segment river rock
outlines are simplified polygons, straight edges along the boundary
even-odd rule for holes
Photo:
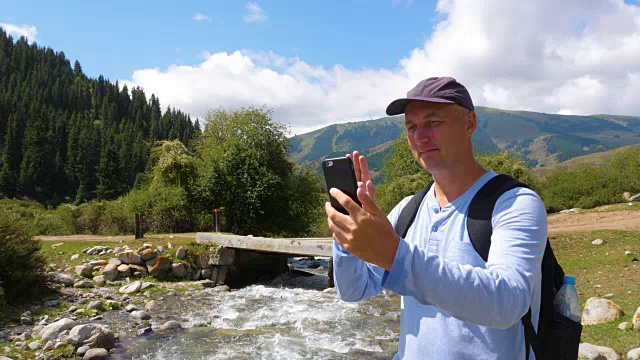
[[[166,322],[159,327],[159,330],[166,331],[171,330],[180,329],[183,327],[182,326],[178,321],[174,321],[172,320]]]
[[[601,239],[594,239],[596,240],[592,241],[592,244],[595,245],[602,245],[604,241]]]
[[[78,280],[74,285],[75,288],[94,288],[94,284],[89,280]]]
[[[104,277],[106,281],[114,281],[118,279],[119,275],[118,271],[118,267],[114,264],[108,264],[104,266],[103,266],[100,271],[101,275],[104,276]]]
[[[154,276],[155,277],[160,276],[166,273],[168,269],[171,265],[171,260],[166,256],[158,256],[155,261],[150,267],[148,263],[147,262],[147,267],[150,275]]]
[[[211,267],[206,268],[202,269],[201,274],[201,278],[204,279],[211,279],[213,272]]]
[[[176,258],[179,259],[184,259],[186,256],[186,248],[181,246],[177,248],[176,253]]]
[[[130,268],[129,266],[125,264],[122,264],[118,266],[117,269],[121,277],[125,277],[129,276],[130,272]]]
[[[74,278],[70,275],[65,274],[61,273],[49,273],[49,277],[53,282],[61,284],[68,286],[73,286],[74,282]]]
[[[212,291],[215,292],[227,292],[231,290],[229,286],[225,285],[221,285],[214,287]]]
[[[103,310],[104,310],[104,307],[102,301],[98,300],[94,301],[91,301],[87,306],[88,309]]]
[[[216,285],[213,281],[209,279],[205,279],[205,280],[196,281],[195,284],[201,285],[205,288],[210,288],[215,286]]]
[[[187,271],[186,266],[182,263],[173,263],[172,265],[171,272],[174,276],[179,278],[183,278],[187,275]]]
[[[592,297],[586,301],[582,315],[582,325],[594,325],[609,322],[618,319],[622,314],[622,309],[612,301],[607,299]]]
[[[156,250],[154,249],[143,249],[140,253],[140,257],[143,261],[147,261],[154,258],[158,256],[158,254]]]
[[[93,281],[98,285],[103,285],[105,282],[106,281],[104,276],[102,275],[97,276],[93,277]]]
[[[613,349],[601,346],[594,345],[587,343],[581,343],[579,346],[579,357],[584,357],[590,360],[619,360],[619,356]]]
[[[120,308],[121,306],[119,302],[112,300],[108,300],[107,299],[106,304],[110,309],[115,310]]]
[[[130,264],[129,263],[129,268],[132,275],[137,276],[144,276],[148,274],[148,272],[145,266]]]
[[[42,346],[42,342],[38,340],[37,340],[28,344],[28,346],[30,349],[35,351],[36,350],[40,349]]]
[[[92,276],[91,268],[85,265],[79,265],[75,267],[75,271],[78,276],[81,276],[87,278],[93,277]]]
[[[139,310],[139,307],[133,304],[130,304],[126,306],[125,309],[126,312],[131,312]]]
[[[114,348],[115,348],[117,339],[114,334],[110,329],[105,326],[100,325],[96,324],[91,324],[93,328],[90,337],[84,341],[83,345],[87,345],[93,348],[103,348],[108,350]]]
[[[90,350],[90,347],[85,345],[78,348],[76,353],[78,356],[82,356],[86,354],[86,352]]]
[[[630,360],[640,360],[640,348],[635,348],[637,349],[630,350],[627,354],[627,358]]]
[[[72,328],[69,334],[66,339],[66,342],[73,345],[80,345],[90,337],[94,327],[92,324],[82,324],[84,325],[79,325]]]
[[[121,265],[123,263],[117,258],[111,258],[108,260],[108,264],[113,264],[117,266]]]
[[[140,281],[136,281],[134,282],[129,284],[121,287],[119,290],[120,293],[127,294],[134,293],[140,291],[142,286],[142,282]]]
[[[122,253],[118,254],[118,258],[122,263],[127,264],[131,264],[140,265],[144,264],[144,263],[139,254],[134,251],[128,250],[129,251],[120,252]]]
[[[157,302],[155,300],[151,300],[145,304],[145,310],[150,311],[154,309],[157,305]]]
[[[92,348],[94,349],[89,349],[84,355],[82,359],[85,360],[105,360],[107,359],[109,354],[107,350],[102,348]]]
[[[143,282],[141,288],[141,290],[144,290],[149,288],[152,287],[157,286],[154,283],[150,282]]]
[[[131,312],[130,315],[131,316],[138,319],[143,320],[147,320],[151,319],[151,318],[150,314],[145,311],[139,310],[138,310]]]
[[[43,341],[55,340],[60,333],[65,330],[70,330],[78,324],[73,320],[66,318],[64,318],[46,326],[41,330],[39,334]]]
[[[153,331],[152,327],[147,327],[143,329],[142,329],[137,332],[137,336],[147,336],[153,333]]]

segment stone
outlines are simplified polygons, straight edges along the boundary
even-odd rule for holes
[[[93,288],[94,286],[94,284],[89,280],[78,280],[74,285],[75,288]]]
[[[67,337],[66,342],[73,345],[80,345],[84,343],[90,337],[95,327],[91,324],[85,324],[83,325],[79,325],[72,328]]]
[[[75,260],[79,258],[79,254],[75,254],[71,256],[71,260]]]
[[[192,279],[195,281],[200,279],[201,273],[201,269],[197,269],[195,273],[193,275]]]
[[[165,249],[165,247],[163,246],[158,246],[156,250],[157,250],[157,254],[160,255],[163,253],[164,253]]]
[[[91,267],[98,266],[104,266],[108,264],[108,262],[107,260],[100,259],[96,260],[93,260],[86,264]]]
[[[214,282],[209,279],[205,279],[205,280],[196,281],[195,284],[201,285],[205,288],[210,288],[215,286],[216,285],[215,282]]]
[[[158,256],[158,254],[156,250],[154,249],[145,249],[140,252],[140,257],[143,261],[147,261],[154,258]]]
[[[85,345],[78,348],[76,353],[77,353],[78,356],[83,356],[87,353],[86,352],[90,350],[90,347]]]
[[[627,354],[627,359],[632,360],[640,360],[640,348],[630,350]]]
[[[66,318],[64,318],[46,326],[41,330],[39,334],[43,341],[48,341],[56,339],[61,332],[65,330],[70,330],[78,324],[73,320]]]
[[[153,331],[152,327],[147,327],[137,332],[137,336],[147,336],[153,333]]]
[[[608,360],[606,356],[598,351],[598,346],[593,345],[588,343],[580,343],[579,348],[578,355],[580,359],[584,358],[590,360]]]
[[[182,328],[182,326],[178,321],[174,321],[172,320],[166,322],[159,327],[159,330],[164,331],[180,329]]]
[[[106,281],[104,276],[102,275],[97,276],[93,277],[93,281],[98,285],[103,285],[105,282]]]
[[[130,272],[130,268],[129,266],[125,264],[122,264],[117,267],[118,273],[119,271],[120,276],[125,277],[127,277],[128,276]]]
[[[106,304],[110,309],[115,310],[120,308],[121,306],[119,302],[112,300],[108,300],[107,299]]]
[[[48,273],[49,277],[51,281],[68,286],[73,286],[74,282],[74,278],[70,275],[65,274],[61,273]]]
[[[98,300],[94,301],[91,301],[87,306],[88,309],[103,310],[104,310],[104,307],[102,301]]]
[[[582,325],[594,325],[609,322],[618,319],[622,314],[622,309],[611,300],[593,297],[586,301],[582,314]]]
[[[131,311],[130,315],[135,318],[142,320],[147,320],[151,319],[151,318],[150,314],[145,311],[139,310],[137,310],[132,312]]]
[[[154,309],[157,305],[156,301],[154,300],[150,300],[145,306],[145,310],[150,311]]]
[[[201,278],[204,279],[211,279],[213,272],[211,267],[206,268],[202,269],[201,274]]]
[[[113,264],[117,266],[121,265],[123,263],[117,258],[111,258],[108,260],[108,264]]]
[[[635,330],[636,330],[640,329],[640,307],[639,307],[634,314],[632,319],[632,323]]]
[[[114,348],[115,348],[117,340],[113,332],[109,329],[107,327],[95,324],[91,324],[93,325],[93,329],[91,333],[91,337],[84,341],[83,345],[87,345],[93,348],[103,348],[108,350]]]
[[[155,284],[150,282],[143,282],[141,288],[141,290],[146,290],[144,289],[150,288],[155,286]]]
[[[78,311],[78,307],[76,306],[71,306],[67,311],[70,313],[72,313],[76,311],[77,309]]]
[[[595,245],[601,245],[605,242],[601,239],[594,239],[596,240],[592,241],[592,244]]]
[[[215,292],[227,292],[231,290],[229,286],[225,285],[221,285],[214,287],[212,291]]]
[[[57,244],[53,244],[50,246],[54,249],[64,244],[65,243],[55,243]]]
[[[107,350],[102,348],[92,348],[94,349],[89,349],[84,355],[82,359],[85,360],[105,360],[107,359],[109,354]]]
[[[173,244],[170,242],[168,242],[167,245],[167,249],[173,249]]]
[[[171,271],[172,275],[178,278],[183,278],[187,275],[187,271],[186,266],[182,263],[173,263],[171,269]]]
[[[118,254],[118,258],[122,263],[127,264],[131,264],[140,265],[144,264],[144,263],[139,254],[134,251],[128,250],[129,251],[125,251]]]
[[[123,294],[129,294],[134,293],[140,291],[142,286],[142,282],[140,281],[136,281],[124,286],[122,286],[119,290],[119,292]]]
[[[125,309],[126,312],[131,312],[135,311],[140,310],[139,307],[133,304],[130,304],[126,306]]]
[[[118,267],[114,264],[109,264],[105,265],[101,268],[100,273],[104,277],[106,281],[114,281],[118,279],[119,275],[118,271]]]
[[[186,248],[181,246],[177,248],[176,253],[176,258],[179,259],[185,259],[186,255]]]
[[[43,351],[46,352],[50,350],[54,349],[54,343],[52,341],[48,341],[43,348]],[[3,358],[1,357],[0,357],[0,360]]]
[[[92,274],[91,269],[89,266],[85,265],[79,265],[75,267],[75,271],[78,276],[80,276],[88,278],[92,277]]]
[[[147,265],[147,269],[148,267],[149,274],[155,277],[161,276],[166,273],[169,268],[171,265],[171,261],[168,257],[164,256],[158,256],[153,264],[150,267],[148,263]]]
[[[146,248],[149,249],[153,248],[153,244],[149,243],[144,243],[142,247],[142,248]]]
[[[130,271],[133,275],[139,276],[144,276],[148,274],[148,272],[145,266],[131,264],[127,265],[129,266]],[[137,275],[136,274],[136,273],[140,273]]]
[[[619,324],[618,327],[621,330],[626,330],[631,329],[632,326],[631,323],[627,322],[623,322]]]
[[[42,346],[42,342],[38,340],[37,340],[28,344],[29,349],[34,350],[34,351],[40,349]]]

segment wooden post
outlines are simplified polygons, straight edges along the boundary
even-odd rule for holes
[[[141,213],[135,213],[134,216],[134,225],[135,239],[139,239],[143,238],[142,224],[143,220],[143,214]]]
[[[220,213],[219,209],[214,209],[214,214],[215,228],[215,232],[220,232]]]

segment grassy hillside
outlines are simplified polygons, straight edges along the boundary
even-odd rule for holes
[[[602,167],[616,154],[628,149],[635,148],[640,148],[640,145],[629,145],[612,150],[580,156],[570,159],[561,163],[553,164],[547,166],[535,168],[534,170],[536,174],[543,176],[556,169],[561,167],[574,168],[580,165],[590,165],[598,167]]]
[[[523,111],[512,111],[481,107],[477,107],[478,129],[474,137],[474,145],[478,153],[489,153],[501,150],[509,150],[521,155],[530,167],[545,167],[584,155],[603,152],[629,145],[640,144],[640,117],[608,115],[574,116],[549,114]],[[382,166],[382,161],[389,150],[388,144],[403,133],[404,116],[398,116],[365,121],[332,125],[309,133],[292,137],[292,156],[297,163],[308,163],[316,167],[323,158],[339,156],[356,149],[369,156],[372,169],[377,172]]]

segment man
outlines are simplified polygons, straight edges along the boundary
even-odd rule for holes
[[[478,164],[473,154],[472,136],[477,126],[477,120],[472,100],[465,87],[452,78],[426,78],[409,92],[407,98],[395,100],[387,108],[387,115],[404,114],[408,143],[417,162],[433,176],[435,182],[423,200],[413,224],[403,240],[393,231],[400,212],[411,197],[403,199],[387,217],[375,202],[375,190],[371,182],[366,158],[357,152],[352,153],[359,188],[357,194],[363,208],[337,189],[330,189],[331,193],[349,212],[349,217],[338,212],[329,203],[325,205],[329,227],[334,234],[334,272],[336,288],[340,298],[346,301],[359,301],[378,294],[385,288],[402,296],[401,329],[397,359],[525,359],[525,339],[521,318],[531,309],[533,326],[537,328],[541,287],[541,262],[547,238],[547,224],[545,208],[540,198],[531,190],[524,188],[511,189],[500,197],[493,212],[491,246],[487,263],[478,255],[470,241],[466,226],[466,215],[470,201],[480,188],[496,174]]]

